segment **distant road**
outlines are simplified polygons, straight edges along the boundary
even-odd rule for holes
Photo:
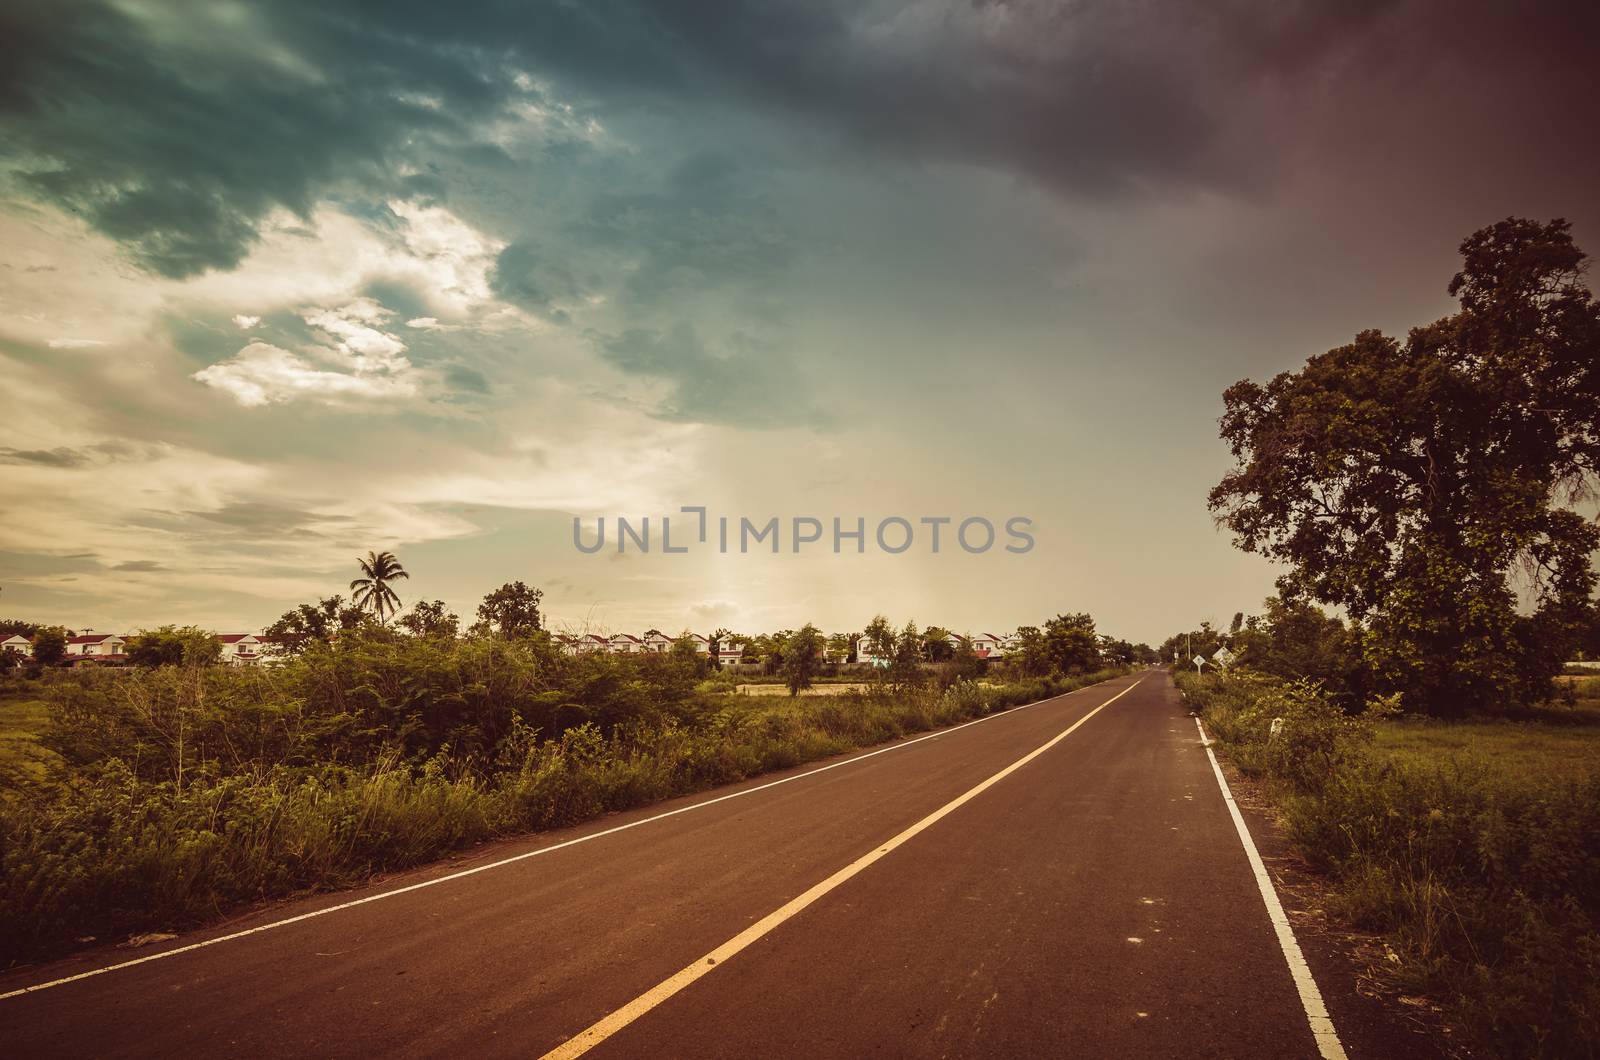
[[[244,931],[241,937],[0,1000],[0,1053],[9,1056],[369,1056],[375,1054],[535,1057],[556,1049],[598,1057],[927,1056],[986,1057],[1208,1056],[1250,1058],[1338,1055],[1336,1038],[1314,1039],[1305,998],[1201,739],[1164,672],[1147,671],[951,730],[524,840],[354,892],[275,906],[247,919],[141,950],[107,950],[0,978],[0,994]]]

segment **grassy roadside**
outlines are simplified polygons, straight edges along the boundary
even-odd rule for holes
[[[1486,1056],[1594,1056],[1600,1048],[1600,767],[1600,704],[1585,700],[1557,715],[1447,723],[1387,717],[1380,709],[1358,719],[1339,712],[1312,686],[1247,674],[1203,677],[1183,673],[1176,678],[1229,759],[1244,773],[1262,778],[1298,851],[1328,876],[1332,892],[1329,912],[1355,926],[1383,934],[1397,960],[1376,971],[1398,990],[1437,999]]]
[[[45,701],[22,689],[0,689],[0,786],[21,781],[43,779],[50,763],[57,757],[39,743],[39,736],[48,722],[48,707]]]
[[[498,745],[492,766],[470,769],[442,754],[418,765],[392,753],[360,765],[266,766],[255,772],[154,782],[113,759],[91,777],[66,775],[29,797],[0,800],[0,965],[62,953],[77,943],[193,926],[247,902],[356,884],[377,873],[416,866],[473,842],[559,827],[982,716],[1093,684],[1127,671],[1117,670],[983,688],[968,681],[946,689],[777,700],[727,696],[719,709],[688,721],[626,726],[607,736],[591,723],[568,728],[558,739],[542,740],[520,724]]]

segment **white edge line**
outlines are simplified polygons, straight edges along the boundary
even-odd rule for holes
[[[581,1056],[718,967],[856,875],[1063,741],[1098,713],[1135,688],[1142,681],[1141,677],[1084,715],[1051,739],[866,853],[665,980],[543,1055],[539,1060],[569,1060]]]
[[[1279,898],[1221,768],[1200,719],[1196,716],[1195,723],[1223,797],[1242,843],[1282,951],[1287,963],[1320,1055],[1325,1060],[1348,1060],[1346,1054],[1310,968],[1297,941]]]
[[[1098,682],[1080,689],[988,714],[982,717],[891,744],[854,757],[631,822],[442,876],[330,906],[243,930],[53,980],[0,993],[0,1001],[22,996],[209,947],[396,896],[460,879],[652,823],[799,780],[958,731],[967,727],[1059,700],[1107,682]]]

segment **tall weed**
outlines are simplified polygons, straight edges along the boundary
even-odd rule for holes
[[[1179,678],[1179,684],[1234,762],[1267,779],[1278,800],[1288,835],[1310,862],[1328,872],[1334,887],[1332,910],[1355,925],[1384,933],[1401,962],[1388,970],[1400,988],[1440,997],[1489,1055],[1565,1057],[1600,1052],[1600,778],[1517,775],[1479,758],[1394,763],[1379,759],[1370,748],[1374,719],[1393,709],[1385,703],[1362,717],[1350,717],[1329,704],[1315,687],[1247,674]]]
[[[111,687],[100,677],[67,686],[57,744],[75,765],[68,771],[0,803],[0,966],[133,932],[193,926],[243,903],[358,882],[375,873],[412,867],[477,841],[566,825],[965,720],[1113,677],[1121,670],[992,688],[969,682],[904,694],[881,691],[773,702],[740,698],[715,710],[682,695],[671,701],[652,691],[613,689],[600,700],[647,705],[623,723],[574,719],[549,737],[537,724],[557,714],[543,698],[525,713],[469,686],[459,698],[436,694],[463,674],[452,662],[446,675],[387,687],[367,681],[317,705],[299,697],[306,675],[212,675],[202,707],[192,702],[194,675],[157,673],[147,684]],[[519,678],[497,677],[505,697],[535,696],[531,666]],[[371,661],[319,661],[310,673],[320,680],[343,665],[373,678]],[[376,717],[389,717],[402,735],[383,743]],[[366,722],[353,721],[350,705],[359,699]],[[439,738],[468,732],[458,746]]]

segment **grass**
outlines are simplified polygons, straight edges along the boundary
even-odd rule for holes
[[[1517,777],[1582,779],[1600,773],[1600,676],[1559,677],[1560,696],[1555,704],[1463,720],[1447,721],[1417,717],[1383,721],[1376,726],[1375,751],[1384,762],[1413,767],[1434,764],[1481,768],[1515,782]]]
[[[38,739],[49,719],[48,706],[42,699],[33,698],[30,690],[0,690],[0,784],[15,774],[38,779],[45,775],[48,763],[57,756],[40,745]]]
[[[1374,749],[1380,759],[1401,766],[1414,767],[1437,763],[1478,764],[1509,779],[1559,777],[1577,779],[1600,774],[1600,702],[1583,703],[1556,720],[1513,720],[1501,718],[1447,722],[1425,719],[1388,721],[1377,725]]]
[[[1444,1005],[1472,1041],[1475,1055],[1529,1057],[1600,1056],[1600,767],[1600,707],[1585,684],[1574,704],[1455,722],[1346,716],[1313,686],[1244,673],[1177,679],[1226,754],[1242,772],[1265,779],[1288,836],[1308,862],[1328,874],[1328,911],[1354,926],[1382,934],[1395,956],[1373,972],[1402,993],[1429,995]]]
[[[867,682],[855,682],[851,683],[832,683],[824,685],[815,685],[799,692],[800,696],[814,697],[819,696],[834,696],[847,691],[865,692],[871,690],[871,684]],[[787,685],[770,683],[740,683],[737,687],[738,694],[760,696],[786,696],[790,695]]]

